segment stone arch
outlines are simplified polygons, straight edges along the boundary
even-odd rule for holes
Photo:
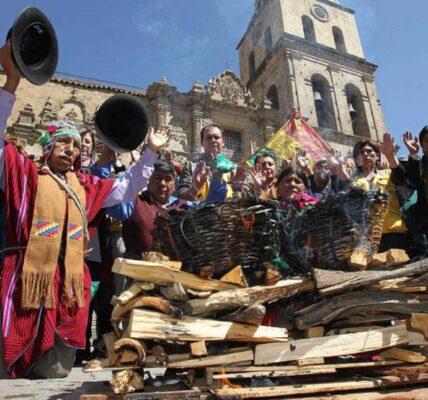
[[[279,100],[278,91],[276,85],[271,85],[268,90],[266,95],[267,99],[271,102],[271,108],[274,109],[279,109]]]
[[[328,80],[320,74],[314,74],[311,78],[313,96],[314,98],[314,102],[317,118],[318,126],[321,127],[335,130],[337,129],[335,116],[330,87]]]
[[[265,52],[265,56],[268,56],[273,48],[273,43],[271,29],[269,26],[265,31],[264,36]]]
[[[309,41],[314,43],[316,42],[316,38],[314,26],[313,22],[311,18],[305,15],[302,16],[302,21],[304,36],[305,39]]]
[[[76,122],[82,122],[82,123],[86,122],[86,106],[83,101],[78,98],[78,93],[76,89],[74,89],[71,94],[70,98],[64,101],[58,113],[58,119],[67,119],[72,120]]]
[[[251,51],[251,52],[248,59],[249,67],[249,72],[250,80],[255,74],[256,69],[255,66],[255,56],[254,51]]]
[[[363,100],[361,92],[358,87],[350,83],[345,86],[345,92],[347,100],[349,112],[350,117],[352,125],[354,135],[359,136],[366,137],[370,137],[370,132],[369,128]]]
[[[335,46],[338,51],[345,52],[347,51],[343,33],[341,29],[336,26],[335,25],[332,29],[333,36],[334,38]]]

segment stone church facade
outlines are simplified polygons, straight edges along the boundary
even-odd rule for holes
[[[56,76],[45,85],[36,88],[24,80],[19,87],[13,115],[9,118],[7,130],[25,142],[30,153],[40,155],[40,147],[34,142],[51,121],[57,119],[71,119],[93,128],[96,111],[103,101],[115,93],[127,93],[138,97],[146,108],[151,124],[156,127],[168,123],[172,128],[172,137],[168,147],[180,158],[189,158],[200,152],[200,130],[206,124],[215,123],[225,128],[226,156],[237,162],[247,157],[267,140],[283,123],[294,107],[298,108],[305,119],[335,147],[346,153],[360,137],[379,138],[385,127],[373,77],[376,66],[367,62],[364,58],[353,11],[341,6],[336,0],[257,0],[253,17],[238,47],[240,60],[240,78],[230,71],[226,71],[211,79],[204,86],[197,80],[189,92],[180,92],[164,78],[152,84],[145,90],[138,91]],[[0,75],[0,84],[5,77]]]

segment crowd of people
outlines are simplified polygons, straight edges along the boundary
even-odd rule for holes
[[[0,49],[0,61],[6,76],[6,83],[0,91],[0,162],[1,234],[0,238],[1,296],[0,377],[21,377],[31,375],[46,377],[62,377],[67,375],[77,358],[81,361],[91,356],[91,310],[97,310],[97,339],[110,330],[111,298],[125,287],[124,279],[110,272],[115,257],[139,259],[143,253],[157,249],[154,237],[155,217],[173,207],[190,207],[201,202],[222,201],[242,196],[255,196],[260,199],[278,201],[278,208],[302,210],[309,204],[316,204],[322,197],[345,190],[351,185],[367,190],[381,189],[390,194],[390,205],[384,221],[380,251],[396,248],[404,249],[413,258],[425,256],[428,248],[428,196],[428,126],[423,129],[417,139],[408,131],[402,137],[409,154],[407,161],[398,161],[393,137],[385,132],[381,144],[368,139],[356,144],[353,150],[354,168],[338,151],[312,163],[306,151],[299,150],[292,160],[278,160],[272,152],[259,152],[251,168],[244,163],[236,165],[224,157],[224,140],[222,128],[212,123],[201,130],[201,144],[204,151],[197,160],[178,165],[170,152],[159,150],[168,143],[170,128],[162,126],[156,131],[150,128],[145,145],[132,153],[131,166],[122,165],[115,152],[105,146],[100,149],[94,136],[88,128],[69,121],[54,121],[39,140],[43,150],[42,156],[38,161],[27,155],[16,139],[4,136],[3,132],[15,101],[15,93],[20,81],[20,74],[11,60],[10,47],[8,43]],[[94,342],[95,350],[102,351],[101,343]],[[382,164],[382,154],[389,166]]]

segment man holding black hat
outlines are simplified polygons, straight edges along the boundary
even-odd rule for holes
[[[12,61],[10,43],[0,48],[0,61],[6,76],[6,83],[0,91],[0,188],[4,193],[7,224],[1,223],[6,232],[6,247],[0,250],[4,257],[0,291],[2,331],[1,337],[3,366],[0,362],[0,375],[14,378],[26,376],[31,372],[44,377],[65,377],[73,365],[76,348],[85,348],[85,335],[90,297],[90,275],[83,261],[91,229],[100,210],[119,203],[133,200],[148,181],[159,149],[170,139],[165,132],[149,134],[147,150],[143,153],[138,163],[118,182],[75,172],[79,170],[81,139],[75,124],[70,121],[54,122],[42,136],[40,142],[43,147],[41,167],[37,168],[30,160],[9,143],[4,144],[3,132],[15,101],[14,94],[19,84],[20,74]]]

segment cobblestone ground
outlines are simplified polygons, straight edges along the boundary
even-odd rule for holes
[[[80,394],[84,394],[89,382],[99,382],[100,390],[107,387],[102,384],[113,376],[111,372],[83,373],[81,367],[74,367],[68,377],[60,379],[28,379],[0,380],[0,399],[9,400],[14,399],[21,400],[79,400]]]

